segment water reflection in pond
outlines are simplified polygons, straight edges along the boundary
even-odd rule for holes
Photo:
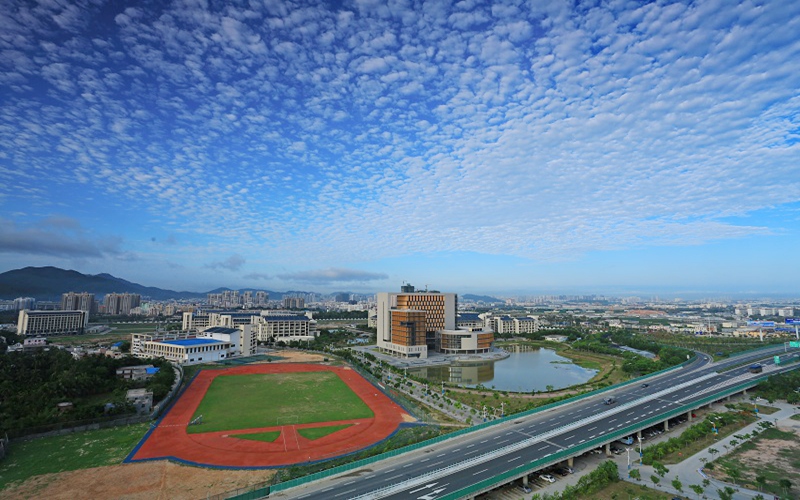
[[[584,368],[574,364],[567,358],[560,356],[552,349],[541,349],[525,352],[512,352],[509,358],[494,362],[490,361],[484,362],[458,363],[451,365],[408,369],[408,373],[418,377],[425,378],[434,383],[444,381],[468,387],[474,387],[479,384],[499,390],[519,392],[544,391],[549,386],[558,389],[587,382],[596,374],[598,370]]]

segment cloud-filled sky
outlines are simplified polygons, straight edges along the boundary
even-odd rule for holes
[[[355,291],[395,290],[404,281],[459,293],[628,288],[792,293],[798,287],[800,230],[800,2],[792,1],[475,1],[207,2],[202,0],[114,2],[76,0],[71,2],[2,0],[0,23],[0,271],[32,265],[53,265],[89,273],[105,272],[147,285],[202,291],[218,286]]]

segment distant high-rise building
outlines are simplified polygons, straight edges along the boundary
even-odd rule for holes
[[[13,300],[13,307],[15,311],[20,311],[26,309],[31,310],[35,308],[36,302],[36,298],[26,297],[20,297]]]
[[[350,297],[349,294],[345,293],[337,293],[334,298],[335,302],[348,302]]]
[[[263,291],[257,291],[255,295],[256,299],[256,305],[262,306],[267,304],[267,303],[269,299],[269,295],[267,292]]]
[[[105,295],[104,302],[105,313],[112,315],[129,315],[132,309],[141,306],[141,297],[139,294],[123,293],[110,293]]]
[[[305,299],[301,297],[283,297],[283,307],[289,309],[301,309],[305,307]]]
[[[73,292],[70,292],[62,294],[61,307],[62,310],[82,310],[93,314],[97,312],[97,305],[95,299],[95,294],[86,292],[79,293]]]

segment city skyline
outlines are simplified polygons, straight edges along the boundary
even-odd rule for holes
[[[89,274],[108,273],[146,286],[204,292],[218,288],[373,292],[397,290],[402,282],[462,294],[517,294],[547,292],[738,295],[796,295],[800,236],[800,74],[797,70],[800,3],[787,1],[577,5],[554,2],[378,3],[365,0],[327,3],[293,2],[237,8],[179,1],[135,7],[84,1],[65,4],[9,1],[0,48],[0,270],[52,265]]]

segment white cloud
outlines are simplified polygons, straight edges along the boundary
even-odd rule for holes
[[[130,220],[125,229],[134,234],[140,225],[180,225],[182,245],[239,243],[235,256],[208,266],[233,270],[259,258],[308,268],[424,252],[460,250],[548,260],[572,259],[590,251],[661,245],[689,245],[777,232],[774,223],[739,225],[728,218],[800,200],[798,128],[800,75],[794,68],[800,49],[795,38],[800,6],[767,3],[755,10],[749,3],[651,4],[625,11],[605,5],[578,12],[565,3],[539,2],[523,11],[515,2],[450,6],[434,1],[422,5],[363,1],[352,5],[357,14],[298,2],[237,9],[180,1],[155,10],[128,8],[117,13],[109,32],[97,33],[55,5],[36,12],[21,2],[0,25],[12,37],[0,40],[0,89],[7,98],[0,112],[0,202],[4,208],[25,201],[44,213],[68,213],[79,204],[83,227],[102,221],[107,210]],[[93,199],[76,202],[76,190]]]

